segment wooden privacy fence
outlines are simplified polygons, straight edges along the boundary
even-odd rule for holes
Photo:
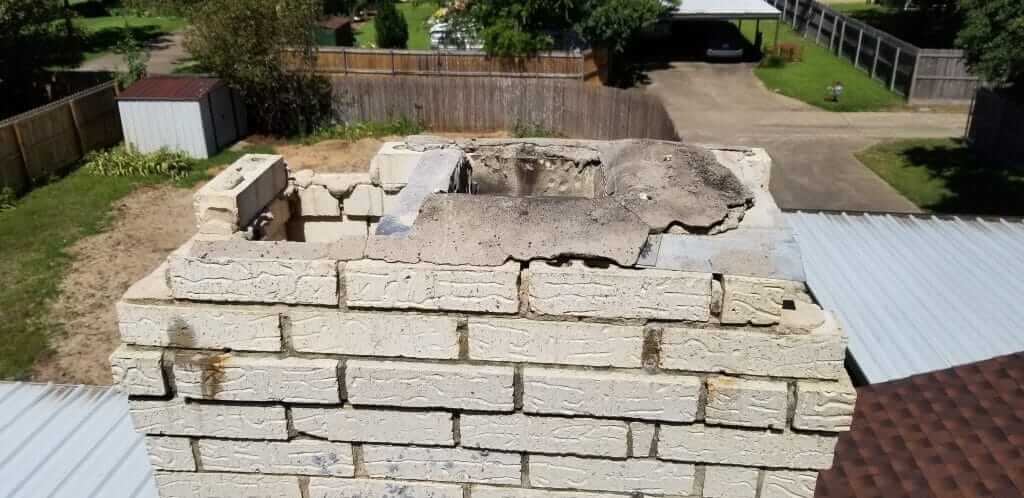
[[[315,71],[325,74],[388,75],[445,76],[479,77],[484,76],[547,78],[578,80],[590,80],[598,77],[598,69],[593,52],[589,50],[581,52],[554,52],[539,54],[532,57],[490,57],[480,51],[439,51],[362,49],[339,47],[321,47],[316,54]]]
[[[1024,105],[1013,101],[988,88],[980,88],[973,101],[967,133],[968,142],[980,155],[990,160],[1019,169],[1024,169]]]
[[[569,137],[593,139],[644,138],[678,140],[678,136],[665,108],[657,97],[635,90],[621,90],[556,79],[516,78],[485,78],[389,76],[334,76],[333,80],[337,118],[346,121],[383,121],[405,118],[419,121],[430,129],[446,131],[476,131],[510,130],[518,124],[543,127]]]
[[[0,187],[6,186],[22,192],[35,181],[44,179],[79,160],[90,150],[114,145],[121,141],[122,134],[116,101],[116,90],[113,82],[108,82],[0,122]]]
[[[850,17],[814,0],[766,0],[782,12],[782,20],[807,39],[811,39],[837,56],[848,60],[856,67],[868,73],[871,77],[912,101],[943,100],[970,100],[981,82],[967,71],[962,50],[923,49]]]

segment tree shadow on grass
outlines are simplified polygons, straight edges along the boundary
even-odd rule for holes
[[[85,52],[98,53],[113,51],[126,37],[130,36],[144,47],[153,48],[168,41],[168,33],[151,24],[142,26],[123,26],[100,29],[86,36],[82,47]]]
[[[997,216],[1024,216],[1024,163],[1013,165],[1000,164],[980,157],[963,142],[958,142],[956,146],[915,147],[905,150],[902,155],[909,163],[926,167],[933,176],[944,180],[948,194],[934,204],[920,207],[939,213],[992,215]]]

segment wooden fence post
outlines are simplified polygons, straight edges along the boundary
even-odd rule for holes
[[[894,91],[898,69],[899,60],[901,51],[901,47],[897,47],[892,69],[892,72],[890,86],[890,91]]]
[[[919,52],[915,54],[914,65],[912,74],[909,89],[907,93],[907,101],[910,102],[914,97],[916,91],[916,87],[918,76],[919,65],[921,58],[921,53]]]
[[[796,30],[797,28],[799,12],[800,0],[795,0],[794,11],[793,9],[792,19],[793,29]]]
[[[824,22],[825,12],[824,8],[822,8],[817,28],[817,32],[815,42],[818,45],[820,45],[820,38],[822,27]]]
[[[863,34],[864,32],[862,28],[859,32],[856,52],[855,56],[854,63],[855,68],[858,67],[862,45]]]
[[[831,31],[830,36],[829,52],[832,53],[834,49],[834,44],[836,33],[838,29],[839,15],[834,15],[833,27]]]
[[[870,75],[871,78],[874,79],[876,75],[877,63],[879,58],[881,45],[881,37],[876,35],[876,47],[872,64]]]
[[[76,136],[80,149],[80,155],[84,156],[88,152],[86,143],[82,131],[81,125],[76,108],[75,101],[71,99],[68,103]]]
[[[839,45],[838,46],[838,57],[842,58],[842,53],[845,40],[845,32],[847,25],[847,21],[844,19],[840,33]]]
[[[19,123],[16,122],[11,125],[15,136],[15,140],[21,157],[22,169],[25,176],[26,185],[32,186],[33,180],[29,167],[29,160],[21,132],[19,128]]]

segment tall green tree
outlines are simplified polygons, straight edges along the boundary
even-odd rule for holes
[[[965,23],[957,38],[957,43],[964,51],[969,65],[973,71],[994,84],[1014,87],[1015,92],[1024,92],[1024,3],[1020,0],[961,0],[961,7],[966,15]]]
[[[406,49],[409,35],[407,22],[403,14],[396,7],[394,0],[385,0],[379,5],[377,15],[374,20],[376,35],[377,46],[380,48],[395,49]]]
[[[242,93],[250,111],[250,117],[259,129],[273,133],[288,134],[308,132],[329,116],[331,109],[330,82],[308,70],[316,61],[316,24],[321,15],[321,0],[206,0],[190,9],[190,27],[186,35],[186,48],[204,70],[214,73]]]
[[[46,67],[78,63],[81,57],[74,40],[79,35],[66,22],[66,13],[60,0],[0,0],[0,96],[0,114],[5,116],[25,110],[45,102]]]

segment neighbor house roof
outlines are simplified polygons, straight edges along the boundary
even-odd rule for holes
[[[851,431],[840,436],[832,469],[819,473],[815,498],[1024,498],[1024,352],[895,381],[860,387]]]
[[[864,381],[878,383],[1024,351],[1024,306],[1020,306],[1024,290],[1024,223],[1018,220],[879,214],[815,213],[799,212],[785,214],[800,247],[809,287],[822,306],[837,313],[849,337],[849,351]]]
[[[684,0],[673,10],[673,17],[677,19],[718,19],[722,20],[743,19],[776,19],[782,13],[777,9],[763,0]]]
[[[135,431],[129,414],[127,396],[109,387],[85,386],[70,386],[0,382],[0,497],[53,497],[58,498],[101,497],[125,497],[156,498],[157,493],[143,437]]]
[[[318,26],[326,29],[335,30],[352,23],[352,19],[350,17],[340,16],[329,16],[322,19],[318,22]]]
[[[118,94],[118,100],[181,101],[197,101],[203,99],[212,91],[222,85],[222,81],[216,78],[189,76],[149,76],[137,82]]]

